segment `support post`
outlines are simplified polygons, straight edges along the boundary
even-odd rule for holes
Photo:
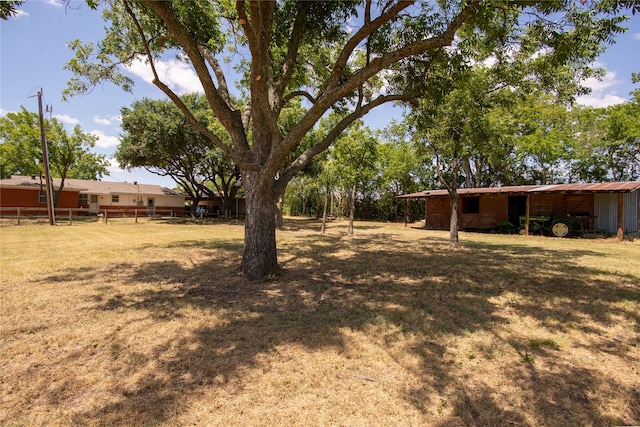
[[[623,193],[618,193],[617,202],[617,240],[619,241],[623,241],[624,235],[624,206]]]
[[[526,200],[526,204],[525,225],[525,236],[529,236],[529,228],[530,212],[530,208],[531,202],[530,201],[531,195],[527,193]]]
[[[428,227],[428,219],[427,221],[428,213],[428,209],[427,211],[428,203],[428,199],[429,198],[425,197],[425,221],[424,228],[427,229]]]
[[[72,225],[72,209],[69,209],[69,213],[68,215],[69,221],[69,225]]]
[[[21,209],[19,206],[17,209],[17,225],[20,225],[21,217]]]
[[[408,213],[409,203],[408,199],[405,199],[405,203],[404,218],[404,227],[407,228],[408,224]]]

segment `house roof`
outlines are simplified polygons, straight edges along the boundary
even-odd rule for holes
[[[78,191],[79,193],[94,194],[140,194],[153,195],[176,196],[184,197],[184,195],[168,188],[157,185],[122,182],[100,181],[73,179],[65,179],[65,186],[63,190],[72,191]],[[11,176],[11,178],[0,180],[0,186],[5,187],[30,188],[40,188],[41,182],[40,177],[26,176]],[[53,178],[54,187],[60,186],[60,178]]]
[[[495,194],[501,193],[506,194],[541,193],[563,192],[568,193],[625,192],[631,192],[640,189],[640,181],[633,181],[629,182],[590,183],[576,184],[533,185],[531,185],[479,188],[459,188],[456,192],[460,195]],[[411,199],[416,198],[424,198],[432,196],[443,196],[448,195],[448,190],[428,190],[424,191],[397,196],[397,198]]]

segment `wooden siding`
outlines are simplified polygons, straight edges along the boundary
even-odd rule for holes
[[[480,210],[481,220],[478,229],[483,230],[495,228],[498,226],[499,222],[508,218],[508,197],[504,195],[494,194],[488,194],[480,196]]]
[[[580,216],[585,229],[593,228],[594,208],[594,193],[584,194],[542,193],[530,193],[531,201],[530,215],[568,216]],[[509,218],[509,198],[513,194],[503,194],[492,193],[488,194],[481,194],[474,197],[479,197],[479,213],[462,213],[462,198],[467,196],[459,196],[459,224],[460,230],[489,230],[498,228],[499,222]],[[426,198],[426,207],[427,211],[425,226],[429,229],[449,229],[450,213],[450,201],[448,196],[432,196]]]
[[[425,227],[428,229],[449,229],[450,215],[451,211],[448,197],[434,197],[426,199],[426,218]]]

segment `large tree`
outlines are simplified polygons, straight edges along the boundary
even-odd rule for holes
[[[65,185],[65,179],[70,178],[94,180],[108,174],[107,168],[108,162],[104,155],[92,153],[90,149],[94,147],[97,137],[83,131],[77,124],[69,134],[64,127],[55,117],[44,121],[46,139],[48,144],[50,171],[53,177],[61,178],[60,184],[54,196],[54,205]],[[23,107],[20,112],[11,112],[0,118],[0,171],[3,178],[13,174],[28,175],[34,174],[39,176],[44,173],[41,143],[39,117],[37,112],[30,112]]]
[[[153,100],[145,98],[134,102],[130,108],[121,108],[123,133],[115,157],[122,168],[142,167],[155,174],[172,177],[191,198],[195,207],[204,196],[212,198],[220,195],[224,209],[231,209],[233,200],[237,194],[240,175],[237,168],[223,152],[206,137],[188,122],[173,102],[169,100]],[[224,141],[229,136],[212,114],[205,99],[195,94],[181,96],[181,101],[188,106],[200,123]]]
[[[142,57],[153,71],[155,85],[176,103],[186,118],[223,151],[240,168],[247,201],[244,250],[241,268],[248,278],[255,279],[277,272],[275,201],[291,178],[331,144],[348,125],[383,103],[410,100],[423,94],[431,81],[429,70],[433,63],[452,57],[439,53],[451,48],[459,32],[460,40],[484,46],[488,50],[526,38],[528,48],[560,62],[570,60],[578,44],[582,51],[608,38],[620,21],[603,15],[625,2],[591,0],[579,3],[565,0],[537,2],[468,0],[440,2],[386,1],[299,2],[295,1],[221,1],[165,2],[155,1],[113,0],[106,3],[105,18],[110,21],[106,36],[97,46],[75,42],[76,57],[68,65],[78,77],[70,82],[70,92],[82,92],[103,80],[110,80],[130,89],[130,82],[118,68]],[[229,144],[208,130],[162,79],[155,66],[162,54],[177,52],[190,63],[198,77],[211,110],[230,135]],[[288,158],[309,130],[333,108],[339,108],[345,116],[317,142],[294,158]],[[241,106],[235,103],[230,93],[229,78],[221,64],[228,45],[238,53],[239,78],[244,84],[246,97]],[[304,98],[309,108],[293,127],[284,132],[277,124],[284,107],[295,97]]]

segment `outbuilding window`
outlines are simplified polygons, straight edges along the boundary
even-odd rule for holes
[[[465,214],[478,214],[479,212],[479,197],[466,197],[462,199],[462,212]]]
[[[78,197],[78,202],[79,206],[88,205],[88,194],[79,194]]]
[[[119,203],[119,195],[112,195],[112,203]]]

